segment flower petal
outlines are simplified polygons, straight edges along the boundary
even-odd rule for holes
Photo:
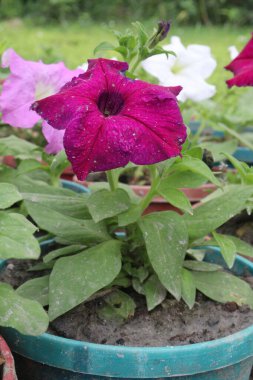
[[[215,91],[215,87],[204,82],[213,72],[216,66],[216,62],[211,55],[211,51],[209,47],[204,45],[190,45],[186,48],[183,46],[179,37],[173,36],[171,39],[171,44],[164,46],[164,50],[171,50],[176,53],[176,57],[170,56],[168,58],[163,54],[150,57],[142,62],[143,68],[152,75],[159,79],[160,84],[165,86],[172,85],[179,85],[183,87],[178,99],[182,101],[189,99],[196,101],[200,101],[208,98],[214,95]],[[201,89],[205,92],[197,94]],[[196,86],[196,92],[194,89]]]
[[[45,149],[45,151],[49,154],[56,154],[62,150],[64,149],[63,143],[63,139],[65,131],[63,130],[57,130],[52,127],[46,122],[44,121],[42,124],[42,132],[48,143],[48,144]]]
[[[246,45],[238,56],[228,65],[224,68],[234,73],[234,78],[226,81],[228,87],[232,87],[234,85],[239,86],[253,86],[253,32],[252,37]]]
[[[2,121],[16,127],[27,128],[31,128],[39,121],[40,117],[35,113],[30,110],[30,106],[37,98],[46,96],[55,93],[67,82],[75,75],[77,75],[83,72],[82,70],[69,70],[61,63],[47,65],[41,62],[26,61],[21,57],[12,49],[8,49],[3,55],[2,60],[2,66],[11,68],[9,77],[5,80],[0,98],[0,109],[2,113]]]

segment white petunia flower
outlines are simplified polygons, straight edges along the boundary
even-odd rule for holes
[[[231,60],[235,59],[238,55],[239,53],[236,47],[233,45],[234,46],[229,46],[228,48],[228,52],[229,50]]]
[[[178,97],[179,101],[184,101],[188,99],[198,102],[212,97],[216,91],[216,87],[207,83],[205,80],[212,74],[216,66],[216,60],[212,57],[210,47],[203,45],[189,45],[186,47],[182,44],[180,38],[174,35],[171,39],[171,44],[163,46],[164,50],[175,52],[176,56],[170,55],[167,58],[165,54],[161,54],[153,56],[143,61],[142,64],[143,68],[150,74],[158,78],[160,84],[166,86],[174,86],[181,85],[183,88]]]

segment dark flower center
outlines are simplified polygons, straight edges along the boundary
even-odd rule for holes
[[[107,117],[111,115],[115,115],[119,113],[122,109],[124,105],[124,100],[122,96],[118,93],[114,92],[108,92],[104,91],[106,92],[102,92],[98,99],[98,107],[101,112]]]

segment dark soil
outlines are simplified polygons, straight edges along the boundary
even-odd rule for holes
[[[223,305],[212,301],[200,294],[198,294],[197,302],[192,310],[189,310],[187,306],[182,302],[178,302],[171,298],[167,298],[162,305],[151,312],[147,312],[144,298],[141,296],[135,296],[135,301],[137,305],[136,313],[134,318],[130,318],[126,321],[112,320],[108,321],[99,317],[97,313],[103,304],[102,298],[84,303],[52,322],[49,331],[50,333],[74,339],[106,344],[133,346],[162,346],[191,344],[199,342],[207,341],[226,336],[235,332],[252,324],[253,320],[253,310],[250,310],[247,306],[239,307],[234,303],[228,303]],[[15,288],[25,281],[32,277],[44,275],[46,272],[26,272],[26,269],[34,265],[34,261],[30,261],[26,260],[22,261],[10,260],[5,270],[0,276],[0,281],[5,281],[12,284]],[[247,277],[248,281],[252,283],[252,277]]]
[[[249,215],[248,215],[246,211],[243,211],[242,213],[234,217],[227,222],[222,226],[219,228],[219,232],[226,234],[235,236],[239,238],[252,245],[253,245],[253,214]]]

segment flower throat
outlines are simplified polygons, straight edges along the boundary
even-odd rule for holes
[[[114,92],[110,92],[104,91],[99,96],[97,104],[99,109],[103,114],[106,118],[107,117],[111,115],[115,115],[119,114],[122,109],[124,105],[124,101],[122,97],[119,93]]]

